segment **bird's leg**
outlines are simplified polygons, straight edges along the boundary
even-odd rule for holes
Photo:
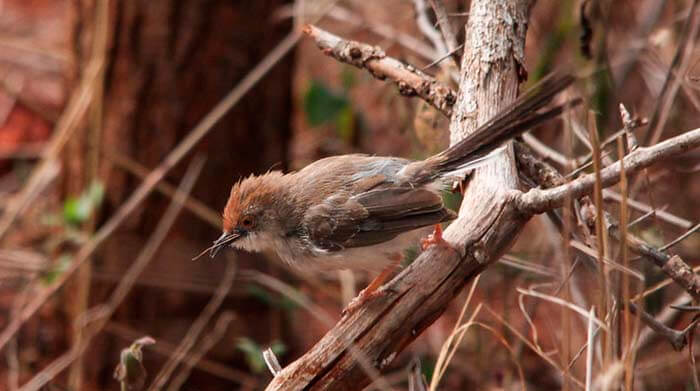
[[[357,297],[353,298],[348,305],[343,311],[343,315],[352,313],[366,302],[379,295],[383,292],[380,288],[398,268],[404,257],[399,253],[396,253],[389,256],[390,263],[372,280],[368,286],[359,293]]]
[[[433,233],[429,235],[425,238],[422,238],[420,242],[421,244],[421,249],[424,251],[432,245],[444,245],[450,247],[448,243],[443,239],[442,234],[443,232],[440,224],[435,224]]]

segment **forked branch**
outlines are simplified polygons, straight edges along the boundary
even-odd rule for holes
[[[592,191],[596,179],[588,175],[548,190],[534,189],[525,193],[517,190],[517,172],[512,152],[510,148],[504,155],[476,171],[462,205],[460,216],[445,232],[445,239],[452,246],[432,246],[383,288],[384,293],[343,318],[313,347],[304,355],[278,373],[269,385],[268,390],[312,389],[317,390],[360,390],[372,380],[368,373],[386,368],[401,351],[438,318],[464,286],[505,252],[531,216],[562,206],[566,199],[577,198]],[[378,79],[391,79],[404,95],[417,95],[451,118],[452,141],[456,142],[515,99],[519,81],[530,0],[472,0],[465,42],[465,52],[462,58],[460,88],[458,96],[431,77],[385,54],[382,50],[362,43],[346,40],[312,26],[306,26],[305,31],[325,53],[341,61],[367,70]],[[625,157],[625,169],[628,174],[699,145],[700,132],[699,128],[654,146],[639,149]],[[619,162],[602,170],[602,184],[610,187],[619,180]],[[501,40],[508,44],[490,46],[479,44],[484,41]],[[583,383],[567,372],[570,381],[582,387]]]

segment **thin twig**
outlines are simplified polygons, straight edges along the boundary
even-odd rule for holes
[[[219,214],[205,204],[191,196],[186,199],[185,208],[203,221],[220,230],[221,224],[221,218]],[[105,148],[102,152],[112,162],[121,168],[129,172],[142,180],[146,178],[149,172],[147,168],[129,157]],[[163,194],[171,198],[175,197],[177,189],[165,180],[157,184],[156,189]]]
[[[686,332],[680,332],[664,325],[648,313],[644,311],[639,311],[638,307],[633,303],[628,303],[627,308],[634,314],[640,316],[642,321],[659,335],[663,337],[670,342],[674,349],[678,351],[682,350],[687,343],[687,336]]]
[[[268,368],[274,377],[282,370],[281,364],[280,366],[279,361],[274,353],[271,348],[267,348],[267,349],[263,351],[263,358]]]
[[[433,45],[437,51],[439,56],[443,56],[449,52],[449,50],[439,31],[434,27],[427,14],[428,6],[424,0],[413,0],[414,6],[416,13],[416,23],[419,29],[423,34]]]
[[[691,228],[694,224],[690,221],[681,217],[675,215],[666,211],[655,209],[645,203],[629,198],[627,201],[629,207],[645,213],[654,213],[658,219],[686,230]],[[604,189],[603,194],[604,199],[620,202],[622,198],[620,194],[610,189]]]
[[[211,332],[204,337],[201,343],[194,352],[194,353],[188,356],[183,366],[169,386],[169,390],[174,391],[180,390],[188,378],[193,368],[212,347],[222,339],[235,316],[232,312],[226,311],[220,315]]]
[[[700,276],[677,255],[671,256],[665,252],[663,248],[656,249],[639,238],[628,233],[627,240],[629,248],[636,253],[643,256],[643,258],[649,260],[657,266],[669,277],[687,292],[696,299],[700,299]],[[618,224],[613,224],[610,229],[611,234],[620,240],[620,234]]]
[[[453,50],[438,58],[426,65],[421,68],[422,71],[425,71],[429,69],[438,64],[439,64],[447,58],[452,56],[463,48],[463,44],[457,47]]]
[[[686,22],[683,28],[678,46],[665,80],[664,85],[657,100],[658,103],[650,121],[647,133],[644,139],[644,145],[652,145],[656,143],[660,140],[663,130],[676,94],[683,80],[685,74],[690,63],[691,54],[695,45],[697,32],[700,26],[700,12],[697,12],[700,0],[693,0]]]
[[[395,41],[400,45],[430,60],[434,60],[440,56],[434,49],[412,35],[404,33],[393,28],[387,24],[376,24],[369,21],[365,20],[360,16],[346,8],[339,5],[332,8],[328,13],[328,17],[346,22],[357,27],[365,27],[379,36],[389,40]]]
[[[460,68],[461,57],[458,50],[462,46],[458,44],[454,31],[450,22],[442,0],[428,0],[434,12],[448,51],[453,58],[457,67]]]
[[[519,331],[507,322],[501,316],[488,306],[486,305],[485,307],[488,312],[514,335],[522,341],[529,348],[545,361],[547,363],[559,372],[563,374],[568,374],[568,378],[581,388],[584,388],[584,384],[578,379],[574,377],[571,373],[566,371],[562,368],[548,355],[539,350]]]
[[[163,389],[166,383],[170,378],[179,364],[190,351],[206,326],[215,313],[220,307],[232,286],[236,271],[236,263],[228,260],[227,265],[227,269],[214,295],[207,304],[198,317],[193,323],[178,347],[170,358],[160,371],[148,389],[152,391]]]
[[[592,382],[593,360],[595,346],[594,342],[597,329],[594,326],[595,312],[595,308],[596,307],[592,306],[589,312],[587,334],[587,342],[586,365],[585,386],[585,390],[588,391],[591,389]]]
[[[674,266],[666,266],[671,258],[669,255],[652,247],[637,237],[628,233],[627,244],[631,250],[650,259],[667,274],[672,277],[667,281],[645,293],[642,297],[675,281],[687,291],[692,294],[698,289],[698,279],[695,270],[691,269],[679,258]],[[552,167],[543,162],[539,161],[526,150],[526,146],[516,144],[516,154],[519,166],[539,185],[548,188],[561,185],[564,181],[563,176]],[[682,338],[681,333],[667,327],[661,322],[643,310],[639,310],[636,306],[631,308],[638,311],[632,313],[638,314],[639,318],[655,332],[667,339],[675,348],[682,348],[679,342]],[[610,221],[608,232],[614,237],[620,238],[618,224],[609,215],[606,220]],[[588,256],[595,257],[593,251],[582,244],[575,242],[571,243],[577,248],[584,251]],[[649,340],[645,333],[637,341],[637,345]],[[636,301],[640,297],[634,297],[631,301]],[[642,277],[637,273],[633,273],[638,278]],[[609,260],[605,261],[612,264]]]
[[[593,191],[595,183],[595,174],[589,174],[580,177],[566,184],[548,190],[533,189],[517,196],[518,208],[523,212],[535,214],[544,212],[553,208],[562,206],[567,196],[578,198]],[[668,139],[655,145],[647,147],[641,147],[624,157],[626,169],[629,175],[660,161],[685,152],[700,145],[700,127]],[[620,163],[616,162],[600,171],[601,185],[605,187],[613,185],[619,181]]]
[[[525,290],[527,289],[517,288],[515,289],[521,294],[538,298],[545,300],[569,309],[577,313],[585,318],[589,316],[589,312],[584,309],[562,299],[549,295],[531,289]],[[593,321],[596,325],[607,332],[610,331],[607,325],[602,321],[596,318]]]
[[[672,247],[679,243],[688,237],[692,234],[696,232],[700,229],[700,224],[696,224],[696,225],[689,229],[684,233],[677,238],[659,248],[659,250],[663,251]]]

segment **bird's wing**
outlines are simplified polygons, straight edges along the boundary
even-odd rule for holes
[[[391,240],[401,233],[453,219],[456,214],[444,207],[440,195],[423,188],[399,187],[384,187],[371,190],[354,195],[336,194],[309,208],[303,219],[304,228],[312,245],[321,251],[338,251],[345,248],[369,246]]]

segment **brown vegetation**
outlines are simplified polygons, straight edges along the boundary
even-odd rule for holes
[[[247,1],[5,0],[0,13],[0,311],[0,389],[119,389],[114,367],[123,386],[156,389],[363,389],[455,390],[460,389],[699,389],[693,338],[700,284],[697,277],[700,209],[698,102],[698,1],[415,0],[411,1]],[[420,254],[389,283],[390,294],[341,319],[340,310],[370,276],[347,273],[313,275],[284,268],[273,258],[229,251],[214,262],[189,260],[219,234],[218,219],[232,183],[242,176],[274,169],[295,169],[326,155],[359,152],[420,158],[459,140],[515,99],[519,93],[555,69],[575,70],[579,79],[564,98],[583,97],[585,105],[512,143],[507,156],[481,168],[471,177],[463,200],[446,194],[446,202],[461,206],[460,216],[445,233],[460,254],[433,248]],[[350,41],[346,57],[334,50]]]

